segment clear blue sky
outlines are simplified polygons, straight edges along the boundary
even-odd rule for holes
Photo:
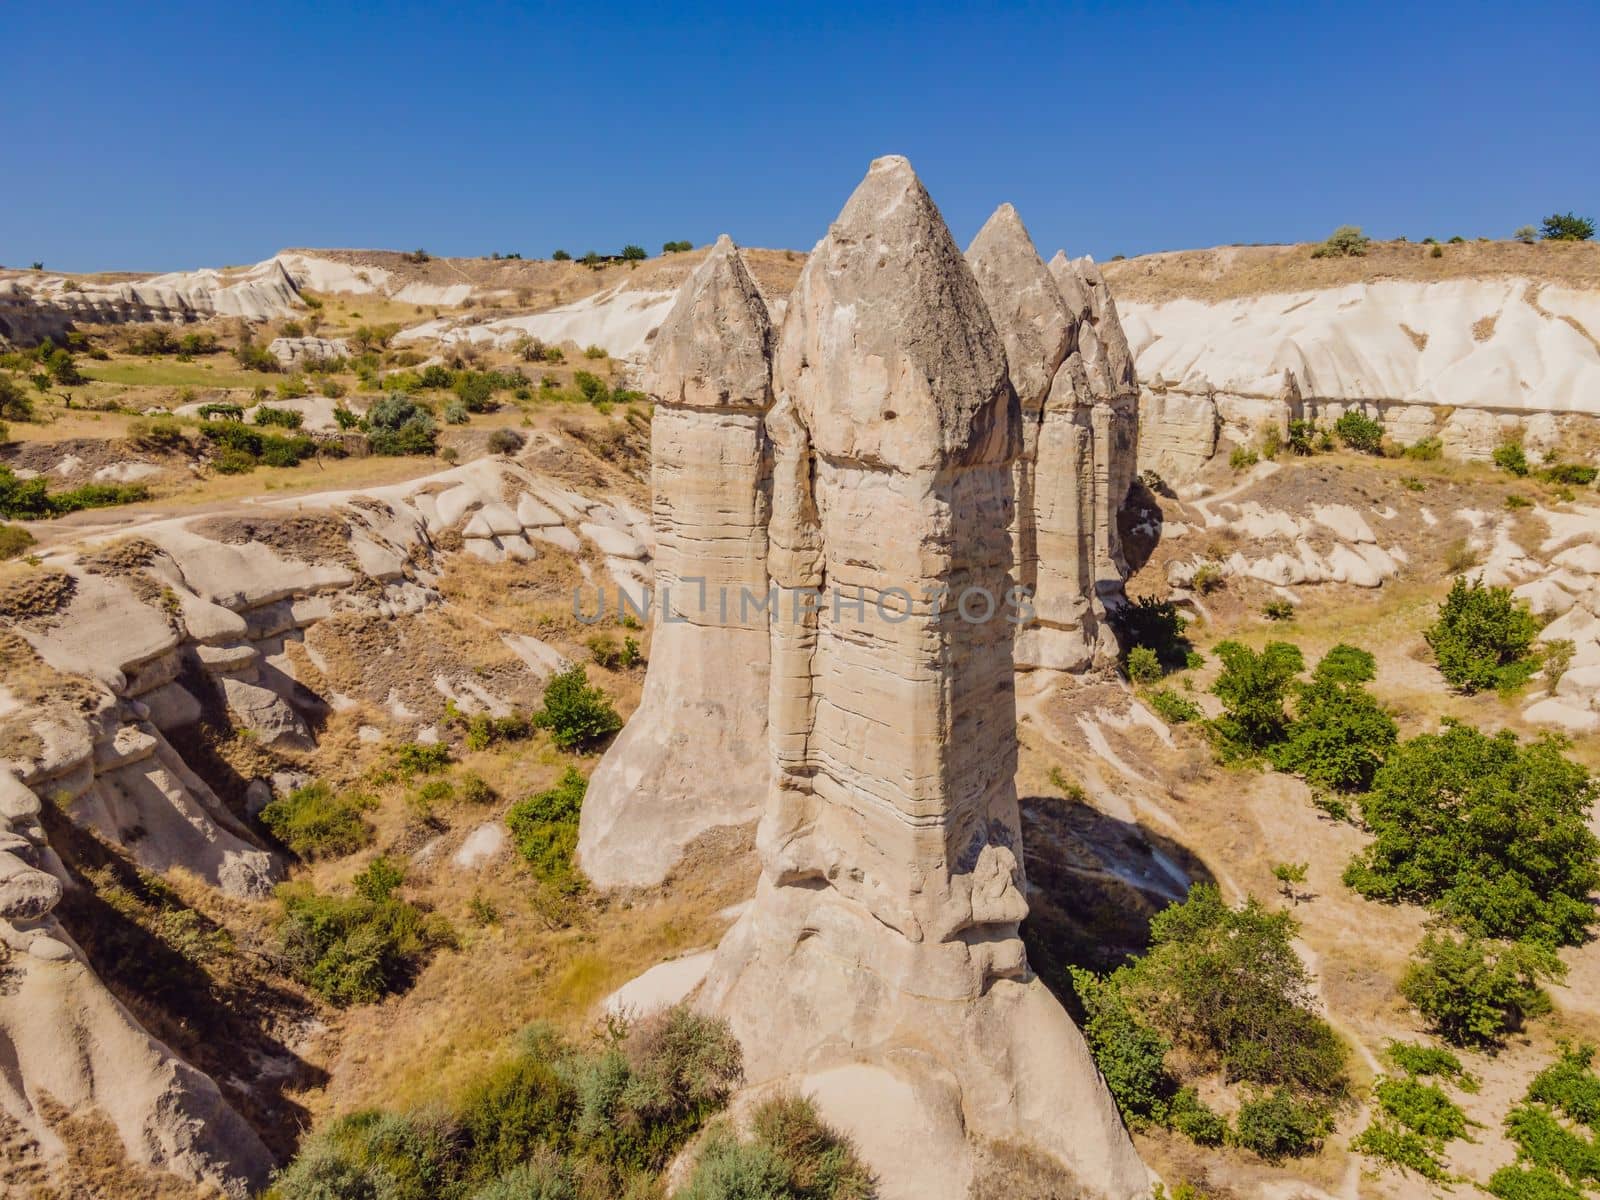
[[[977,5],[804,5],[216,4],[8,5],[5,12],[5,193],[0,205],[0,263],[65,269],[166,269],[256,261],[288,245],[427,249],[438,254],[603,250],[730,233],[742,244],[810,248],[875,155],[908,154],[963,245],[999,201],[1015,203],[1046,256],[1059,246],[1100,257],[1231,242],[1307,240],[1349,221],[1377,236],[1502,236],[1557,209],[1600,214],[1600,4],[1384,3]]]

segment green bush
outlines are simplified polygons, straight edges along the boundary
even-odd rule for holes
[[[26,421],[33,417],[33,405],[32,401],[9,374],[0,374],[0,420],[11,420]]]
[[[294,976],[329,1002],[339,1006],[376,1001],[386,994],[405,989],[434,950],[454,940],[447,924],[379,886],[384,881],[358,877],[358,894],[348,896],[320,894],[310,884],[284,884],[277,890],[282,907],[278,933],[285,959]]]
[[[506,821],[518,853],[529,865],[536,878],[566,894],[581,891],[585,883],[571,862],[577,843],[578,824],[587,785],[586,778],[569,766],[557,784],[513,805],[507,814]]]
[[[313,439],[302,434],[286,436],[266,433],[233,420],[205,420],[201,427],[202,435],[217,447],[217,469],[226,473],[243,473],[260,464],[276,467],[293,467],[316,453],[317,447]]]
[[[1542,226],[1542,236],[1545,240],[1566,241],[1586,241],[1595,237],[1595,224],[1592,219],[1576,217],[1571,211],[1565,214],[1553,214],[1544,219]]]
[[[682,240],[677,241],[671,241],[663,243],[663,254],[692,251],[694,247],[692,241]]]
[[[1448,1079],[1463,1091],[1476,1093],[1479,1083],[1466,1069],[1457,1055],[1447,1049],[1415,1043],[1391,1042],[1384,1051],[1384,1057],[1398,1069],[1411,1076],[1428,1076]]]
[[[1229,465],[1235,471],[1240,471],[1257,465],[1261,458],[1255,450],[1242,446],[1236,446],[1231,452],[1229,458]]]
[[[1267,601],[1263,607],[1263,614],[1267,619],[1277,621],[1291,620],[1295,613],[1294,605],[1289,601],[1281,598]]]
[[[1213,735],[1224,758],[1250,758],[1283,740],[1289,721],[1284,705],[1292,681],[1305,667],[1299,648],[1287,642],[1269,642],[1259,653],[1237,642],[1227,641],[1218,644],[1215,650],[1225,667],[1210,689],[1223,703],[1224,714],[1212,722]]]
[[[1124,650],[1125,663],[1135,648],[1144,647],[1153,651],[1162,668],[1168,672],[1189,668],[1193,645],[1184,635],[1188,623],[1174,602],[1146,596],[1137,598],[1109,612],[1108,619]]]
[[[1499,1169],[1491,1178],[1486,1190],[1499,1200],[1586,1200],[1586,1194],[1565,1183],[1552,1173],[1541,1168],[1526,1169],[1512,1166]]]
[[[1086,1016],[1081,1026],[1095,1061],[1124,1120],[1135,1128],[1148,1124],[1165,1124],[1171,1102],[1178,1090],[1177,1081],[1164,1064],[1172,1042],[1144,1024],[1132,1012],[1123,994],[1122,981],[1115,976],[1104,979],[1085,969],[1069,967],[1074,991]]]
[[[453,384],[453,390],[461,402],[469,412],[479,413],[488,412],[494,407],[493,396],[493,383],[490,377],[480,372],[464,371],[457,375]]]
[[[516,454],[525,444],[525,437],[515,429],[501,428],[491,432],[487,440],[487,449],[491,454],[502,455]]]
[[[1298,1098],[1283,1088],[1276,1088],[1267,1093],[1256,1095],[1242,1104],[1235,1118],[1233,1142],[1241,1148],[1254,1152],[1270,1162],[1279,1162],[1286,1158],[1299,1157],[1315,1152],[1331,1128],[1331,1117],[1324,1106]]]
[[[375,797],[360,793],[334,793],[328,784],[320,781],[298,789],[267,804],[259,814],[260,821],[276,838],[298,856],[305,859],[342,856],[363,848],[371,842],[375,832],[361,815],[377,806]]]
[[[1446,932],[1429,932],[1420,943],[1400,984],[1401,994],[1419,1010],[1437,1034],[1456,1045],[1495,1045],[1508,1033],[1521,1028],[1527,1018],[1549,1012],[1549,999],[1540,984],[1559,977],[1564,968],[1550,949],[1526,943],[1492,942],[1473,936],[1459,936]]]
[[[1556,463],[1545,468],[1539,472],[1540,477],[1546,481],[1554,484],[1571,486],[1586,487],[1593,484],[1600,472],[1596,467],[1584,464]]]
[[[1365,236],[1360,226],[1341,225],[1322,243],[1312,251],[1312,258],[1351,257],[1365,256],[1371,240]]]
[[[452,760],[450,748],[442,743],[428,744],[411,742],[397,745],[391,749],[391,760],[397,773],[403,778],[410,779],[418,775],[437,774],[447,769]]]
[[[1492,454],[1492,460],[1497,467],[1517,477],[1526,477],[1530,471],[1523,446],[1516,442],[1506,442],[1496,447]]]
[[[1404,448],[1402,452],[1405,458],[1415,461],[1436,461],[1442,458],[1442,440],[1436,437],[1428,437],[1420,440]]]
[[[1569,1045],[1563,1044],[1560,1059],[1539,1074],[1530,1085],[1527,1098],[1558,1109],[1571,1119],[1592,1129],[1600,1124],[1600,1079],[1593,1071],[1595,1048],[1589,1044]]]
[[[1167,688],[1151,690],[1146,697],[1154,711],[1168,724],[1181,724],[1201,720],[1204,714],[1198,704]]]
[[[470,1200],[580,1200],[581,1194],[577,1178],[572,1167],[553,1150],[540,1146],[533,1150],[530,1158],[511,1167],[496,1178],[471,1194]]]
[[[823,1123],[812,1099],[781,1093],[758,1104],[751,1117],[752,1142],[742,1143],[728,1127],[718,1127],[708,1135],[686,1187],[677,1194],[677,1200],[872,1200],[877,1194],[876,1181],[858,1156],[850,1139]]]
[[[468,423],[469,415],[467,407],[458,400],[452,400],[445,403],[442,410],[442,418],[446,424],[455,425],[462,425]]]
[[[393,393],[374,403],[367,412],[368,440],[372,453],[385,456],[432,455],[437,449],[437,431],[431,414],[425,407],[404,394]]]
[[[43,520],[81,510],[141,502],[150,498],[149,488],[142,484],[86,484],[70,490],[49,493],[44,478],[20,480],[9,467],[0,464],[0,518],[16,520]]]
[[[1349,409],[1333,425],[1333,432],[1346,447],[1361,453],[1376,454],[1382,450],[1383,426],[1376,420],[1355,409]]]
[[[545,689],[542,707],[533,719],[537,727],[549,730],[556,745],[562,750],[584,752],[592,749],[622,727],[622,720],[603,691],[588,684],[586,670],[576,665],[551,677]]]
[[[1551,946],[1583,942],[1596,917],[1589,897],[1600,884],[1600,843],[1587,826],[1595,790],[1586,769],[1561,755],[1562,742],[1547,737],[1522,746],[1510,730],[1489,737],[1469,726],[1453,725],[1436,735],[1421,735],[1398,746],[1375,776],[1372,793],[1362,801],[1362,817],[1376,838],[1344,871],[1344,882],[1371,899],[1424,903],[1490,937],[1537,941]]]
[[[1126,661],[1126,669],[1129,679],[1137,683],[1152,683],[1163,676],[1162,666],[1155,651],[1147,646],[1135,646],[1129,651]]]
[[[1479,579],[1469,584],[1464,577],[1457,577],[1439,610],[1438,618],[1424,635],[1435,656],[1441,674],[1455,688],[1469,694],[1492,688],[1507,690],[1524,683],[1538,667],[1532,651],[1539,626],[1526,604],[1513,598],[1509,588],[1487,586]]]
[[[303,423],[303,414],[297,410],[281,409],[262,404],[255,409],[254,422],[257,426],[277,426],[290,429],[300,429]]]
[[[630,244],[623,247],[621,256],[624,261],[640,261],[645,260],[648,256],[644,248],[635,244]]]

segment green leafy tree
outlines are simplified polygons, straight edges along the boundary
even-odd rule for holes
[[[1545,219],[1542,224],[1542,235],[1545,240],[1564,241],[1585,241],[1593,239],[1595,235],[1595,225],[1592,219],[1576,217],[1571,211],[1565,214],[1553,214]]]
[[[1550,1001],[1541,984],[1564,975],[1564,965],[1549,948],[1527,943],[1497,941],[1436,930],[1425,935],[1400,983],[1400,990],[1440,1036],[1457,1045],[1490,1045],[1502,1040],[1506,1033],[1519,1029],[1527,1018],[1549,1012]]]
[[[1250,757],[1283,740],[1289,721],[1284,702],[1295,676],[1304,669],[1304,660],[1299,648],[1289,643],[1273,641],[1257,652],[1237,642],[1225,641],[1215,647],[1225,669],[1209,689],[1223,702],[1224,714],[1213,722],[1213,728],[1225,757]]]
[[[1309,682],[1298,685],[1295,716],[1286,729],[1283,741],[1269,748],[1269,758],[1278,769],[1303,775],[1310,782],[1342,792],[1364,792],[1397,740],[1397,727],[1391,716],[1361,684],[1372,677],[1373,656],[1352,646],[1336,646],[1318,665]]]
[[[431,414],[423,405],[402,393],[393,393],[373,404],[367,412],[368,440],[374,454],[390,456],[434,454],[437,446],[437,429]]]
[[[588,684],[586,672],[582,666],[576,665],[551,677],[545,689],[542,708],[534,717],[535,724],[550,731],[557,746],[563,750],[582,752],[591,749],[622,727],[622,720],[603,691]]]
[[[1439,611],[1438,620],[1424,633],[1442,675],[1455,688],[1469,694],[1492,688],[1512,688],[1526,681],[1538,667],[1532,652],[1539,625],[1525,603],[1515,600],[1508,588],[1487,586],[1479,579],[1470,583],[1458,575]]]
[[[645,260],[648,256],[646,250],[641,246],[634,244],[629,244],[623,247],[621,256],[624,261],[640,261]]]
[[[572,260],[572,255],[564,249],[558,249],[553,252],[552,257],[552,261],[564,262]]]
[[[1185,632],[1188,622],[1174,602],[1143,595],[1109,613],[1109,620],[1124,649],[1125,663],[1130,661],[1134,648],[1143,647],[1154,652],[1164,671],[1184,670],[1194,649]]]
[[[14,377],[8,374],[0,373],[0,419],[24,421],[33,417],[33,402],[17,384]]]
[[[1522,746],[1509,730],[1490,737],[1467,725],[1452,725],[1441,733],[1415,737],[1392,751],[1362,803],[1362,816],[1376,838],[1344,871],[1345,883],[1372,899],[1428,904],[1486,936],[1556,945],[1578,944],[1585,938],[1596,916],[1590,896],[1600,884],[1600,843],[1587,825],[1596,789],[1585,768],[1561,755],[1562,743],[1547,737]]]

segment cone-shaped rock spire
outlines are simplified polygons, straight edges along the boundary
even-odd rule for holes
[[[766,747],[769,638],[764,610],[750,602],[766,600],[771,457],[763,420],[772,401],[771,362],[774,336],[765,303],[731,240],[724,235],[684,285],[654,341],[645,383],[655,402],[652,424],[652,518],[657,544],[651,660],[641,704],[590,779],[580,826],[578,860],[593,881],[604,888],[660,883],[693,839],[712,828],[753,821],[759,813],[770,779]]]

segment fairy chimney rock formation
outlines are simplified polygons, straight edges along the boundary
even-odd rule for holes
[[[578,854],[583,870],[602,888],[661,883],[694,838],[712,828],[754,821],[766,796],[769,771],[766,743],[768,634],[765,607],[770,455],[762,420],[771,404],[772,329],[767,307],[733,243],[724,235],[681,290],[653,345],[645,385],[654,402],[652,429],[653,523],[656,535],[654,634],[642,703],[590,779],[582,816]]]
[[[1005,346],[1011,379],[1021,401],[1023,449],[1015,470],[1016,510],[1013,534],[1017,581],[1032,596],[1032,617],[1018,633],[1017,666],[1079,671],[1112,660],[1116,643],[1104,623],[1105,607],[1118,601],[1126,572],[1117,531],[1117,513],[1132,481],[1136,451],[1137,395],[1130,353],[1105,282],[1087,259],[1073,264],[1060,253],[1047,269],[1013,207],[1002,204],[975,238],[966,255]]]
[[[1020,413],[1001,342],[972,272],[906,160],[886,157],[874,164],[806,265],[787,309],[775,362],[777,401],[768,419],[774,454],[770,568],[778,599],[771,637],[771,791],[757,837],[763,872],[755,900],[720,945],[697,1003],[727,1017],[744,1047],[750,1083],[815,1087],[828,1113],[826,1082],[840,1078],[906,1098],[916,1111],[906,1123],[925,1134],[905,1159],[927,1165],[917,1180],[884,1177],[884,1196],[965,1197],[977,1142],[1020,1141],[1063,1162],[1092,1195],[1122,1199],[1149,1194],[1147,1178],[1077,1029],[1029,968],[1017,925],[1027,912],[1015,780],[1017,746],[1010,623],[1012,471],[1021,446]]]

